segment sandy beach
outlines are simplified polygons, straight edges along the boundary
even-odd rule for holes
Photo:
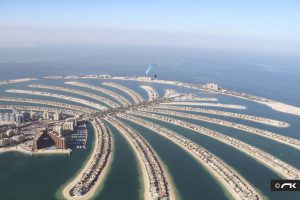
[[[172,137],[167,137],[166,135],[156,131],[146,125],[146,123],[142,123],[134,121],[125,117],[124,118],[147,128],[162,136],[171,141],[175,144],[181,148],[190,155],[202,165],[215,179],[221,186],[222,187],[230,193],[234,199],[241,200],[241,199],[237,194],[235,190],[221,177],[220,176],[217,172],[213,170],[211,166],[198,157],[194,152],[192,152],[186,147],[180,144]],[[232,171],[237,175],[239,176],[241,180],[243,180],[252,191],[256,191],[255,190],[251,185],[251,184],[246,181],[247,180],[232,168],[230,166],[226,165],[226,167]],[[220,162],[225,163],[224,161],[217,157],[218,156],[213,155],[214,157],[220,161]]]
[[[150,181],[143,159],[138,151],[135,147],[132,141],[127,135],[128,134],[122,134],[122,135],[130,145],[131,148],[135,154],[137,159],[138,159],[139,167],[141,171],[142,175],[144,191],[143,198],[145,200],[152,200],[150,190],[149,191],[150,185]],[[171,198],[173,200],[177,199],[176,198],[175,194],[174,185],[170,176],[166,170],[164,168],[164,174],[166,178],[169,185],[170,192]],[[152,150],[156,155],[160,163],[162,163],[161,159],[159,158],[153,149]],[[122,131],[121,129],[116,126],[115,126],[121,133]],[[115,125],[113,124],[112,124],[113,126]],[[110,123],[109,120],[108,122]]]
[[[136,156],[136,157],[138,160],[140,171],[142,175],[143,183],[143,189],[144,191],[143,196],[144,200],[151,200],[151,195],[149,191],[150,183],[145,165],[143,164],[143,160],[141,156],[137,150],[134,146],[134,145],[129,137],[125,134],[121,134],[126,140],[130,145],[130,147],[133,151]],[[121,130],[116,126],[113,125],[115,124],[111,124],[115,127],[116,127],[119,132],[121,132]],[[111,123],[108,121],[107,121],[107,122]]]
[[[99,142],[99,136],[97,133],[96,128],[93,123],[93,131],[95,135],[95,140],[93,146],[93,150],[91,154],[89,155],[89,159],[85,162],[83,167],[80,171],[76,176],[76,177],[71,180],[65,187],[62,192],[64,197],[69,200],[70,199],[90,199],[96,195],[98,191],[99,187],[103,182],[107,176],[108,173],[110,168],[109,167],[112,161],[112,154],[109,157],[107,163],[92,189],[89,190],[85,195],[79,196],[70,196],[69,192],[80,180],[83,175],[87,170],[94,159],[94,155],[96,154],[97,150],[96,146]],[[113,152],[113,146],[112,148],[112,152]]]
[[[289,146],[294,148],[300,150],[300,140],[293,138],[288,137],[277,133],[253,127],[238,123],[236,123],[224,120],[212,118],[204,116],[181,112],[167,110],[153,109],[139,109],[142,111],[148,111],[152,113],[161,114],[166,114],[171,116],[175,116],[184,118],[189,119],[206,122],[220,125],[228,127],[235,129],[244,131],[251,134],[255,134],[275,141]]]
[[[61,91],[79,95],[93,99],[105,104],[111,107],[116,108],[114,107],[119,107],[119,104],[116,103],[104,97],[97,95],[93,93],[86,92],[81,90],[74,89],[63,87],[61,87],[49,85],[32,84],[27,86],[33,88],[47,89],[57,91]]]
[[[241,119],[254,122],[282,128],[286,128],[290,126],[290,124],[286,122],[273,119],[269,118],[260,117],[252,115],[249,115],[231,112],[216,110],[215,110],[200,108],[188,107],[178,106],[158,105],[160,106],[156,106],[156,108],[166,109],[169,110],[184,111],[200,113],[205,113],[215,115],[219,115],[234,118]]]
[[[256,102],[264,104],[266,105],[277,111],[286,113],[300,116],[300,108],[295,106],[290,105],[279,102],[274,101],[262,102],[258,101]]]
[[[261,101],[259,100],[250,99],[242,96],[225,93],[220,93],[228,96],[232,96],[238,98],[243,99],[254,102],[266,105],[274,110],[285,113],[289,114],[296,115],[300,116],[300,108],[296,106],[294,106],[280,102],[269,99],[265,99]]]
[[[41,149],[37,151],[30,151],[23,148],[20,145],[23,145],[21,144],[19,145],[18,146],[4,147],[0,148],[0,155],[1,153],[12,152],[17,152],[28,155],[43,155],[58,154],[56,155],[63,154],[61,155],[65,154],[69,155],[71,153],[71,149],[50,149],[52,150],[45,149]]]
[[[53,106],[66,109],[75,110],[81,112],[93,112],[93,110],[86,107],[79,106],[70,104],[56,102],[54,101],[50,101],[35,99],[26,98],[22,98],[4,97],[0,97],[0,101],[14,102],[18,102],[34,104],[44,105]]]
[[[222,133],[218,132],[193,124],[186,122],[187,125],[180,125],[180,120],[170,121],[171,118],[165,119],[161,119],[153,116],[155,114],[151,114],[152,118],[156,119],[183,127],[196,132],[213,138],[242,152],[268,167],[279,175],[283,178],[290,179],[298,179],[300,176],[300,172],[298,169],[274,156],[258,148],[239,140],[222,134]],[[148,116],[143,113],[139,112],[139,113],[135,112],[134,115],[143,116]]]
[[[108,90],[98,86],[92,85],[86,83],[71,81],[67,82],[64,83],[66,84],[76,86],[77,86],[90,89],[107,95],[111,97],[116,100],[124,106],[130,105],[131,103],[131,102],[121,95],[120,95],[117,93],[110,90]]]
[[[0,148],[0,154],[2,153],[13,152],[17,152],[28,155],[32,155],[34,154],[30,151],[28,151],[22,148],[18,147],[16,149],[16,146],[12,146],[14,147],[4,147]]]
[[[144,102],[144,100],[142,96],[140,94],[129,88],[119,84],[111,82],[103,82],[102,84],[106,86],[112,87],[122,91],[129,95],[134,101],[137,105],[138,104],[142,102]]]
[[[52,150],[45,149],[41,149],[36,151],[35,152],[34,150],[33,155],[45,155],[49,154],[47,155],[56,154],[61,154],[70,155],[71,151],[71,149],[50,149]]]
[[[107,107],[101,105],[94,102],[93,102],[75,97],[69,96],[53,93],[36,91],[26,90],[13,89],[9,90],[6,90],[6,92],[17,94],[25,94],[41,96],[50,97],[61,99],[78,103],[94,108],[98,109],[99,110],[105,110]]]

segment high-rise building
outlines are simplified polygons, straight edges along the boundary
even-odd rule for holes
[[[12,113],[16,115],[19,114],[18,110],[15,108],[13,108],[12,111]]]
[[[74,123],[72,122],[65,122],[63,125],[63,130],[66,131],[74,131]]]
[[[9,114],[9,122],[16,122],[16,115],[14,113],[10,113],[12,114]]]
[[[56,148],[62,149],[66,149],[66,147],[67,147],[65,138],[64,138],[56,133],[57,132],[50,132],[48,133],[50,138],[52,139],[54,143]]]
[[[44,111],[43,115],[43,119],[48,120],[49,118],[49,112],[48,111]]]
[[[65,138],[59,135],[58,134],[57,132],[53,131],[48,132],[46,129],[45,130],[41,130],[41,132],[37,138],[36,138],[34,142],[33,147],[32,149],[35,150],[46,148],[54,145],[56,148],[63,149],[67,148],[66,142]]]
[[[25,136],[22,134],[18,135],[17,135],[11,138],[16,142],[19,143],[25,141]]]
[[[22,115],[17,115],[16,118],[16,122],[19,123],[23,123],[24,121],[24,119]]]
[[[214,83],[209,83],[205,85],[204,84],[204,88],[210,89],[213,90],[221,90],[221,88],[218,84]]]
[[[0,139],[0,147],[1,147],[11,144],[13,141],[13,139],[11,138],[3,138],[5,139]]]
[[[23,118],[22,119],[22,115],[20,119],[20,114],[17,113],[16,115],[13,111],[13,113],[0,113],[0,121],[4,122],[15,123],[21,123]]]
[[[58,112],[53,115],[53,119],[57,121],[61,120],[62,116],[63,115],[59,112]]]
[[[73,124],[73,126],[77,126],[77,122],[76,118],[69,118],[65,120],[67,121],[65,122],[72,122]]]
[[[7,137],[11,137],[15,135],[16,135],[16,131],[12,129],[10,129],[6,131],[6,133]]]
[[[32,111],[30,111],[30,119],[35,120],[36,113]]]
[[[62,125],[57,125],[53,127],[53,131],[58,133],[59,136],[61,136],[63,132],[63,130]]]
[[[4,113],[4,121],[9,122],[9,113]]]

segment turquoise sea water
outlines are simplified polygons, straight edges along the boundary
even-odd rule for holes
[[[61,199],[59,192],[60,187],[64,184],[77,172],[88,157],[91,147],[93,135],[89,126],[88,150],[75,150],[70,157],[62,156],[51,156],[33,157],[15,153],[8,153],[0,154],[0,188],[1,198],[14,200],[23,199],[30,200],[51,199]],[[186,60],[174,65],[175,61],[171,62],[159,72],[161,78],[179,80],[190,82],[204,82],[216,80],[223,85],[232,89],[243,90],[258,95],[276,99],[288,103],[300,106],[300,96],[294,93],[298,86],[291,88],[287,85],[297,83],[296,77],[299,72],[295,69],[295,74],[283,73],[282,77],[278,77],[281,72],[277,66],[266,69],[258,66],[247,69],[239,68],[235,62],[232,67],[237,71],[228,72],[228,64],[209,65],[206,63],[198,64],[196,69],[196,62]],[[144,137],[158,154],[166,166],[173,179],[179,197],[186,200],[195,199],[228,199],[222,188],[215,181],[192,157],[172,143],[158,135],[133,123],[128,123]],[[300,199],[300,193],[282,193],[270,191],[270,180],[280,177],[258,162],[242,153],[215,140],[185,129],[154,120],[150,120],[167,127],[189,138],[218,156],[234,168],[261,192],[265,196],[269,199],[282,200],[280,199],[295,200]],[[108,200],[116,200],[121,198],[127,200],[140,200],[142,188],[138,166],[134,153],[124,138],[111,126],[113,134],[115,150],[113,161],[107,177],[101,190],[95,199]],[[208,116],[245,124],[273,131],[291,137],[300,139],[300,117],[282,113],[272,110],[265,106],[244,100],[219,95],[214,97],[223,103],[238,104],[247,106],[246,110],[217,109],[272,118],[288,122],[292,125],[286,129],[272,127],[247,121],[206,114]],[[300,168],[300,151],[255,135],[222,126],[181,118],[190,122],[210,128],[239,139],[264,150],[299,168]],[[27,84],[36,83],[63,86],[78,89],[84,89],[79,87],[66,85],[61,81],[42,80],[36,81],[0,86],[0,96],[20,96],[4,92],[5,89],[24,89],[37,90],[33,88],[27,88]],[[66,68],[56,68],[55,72],[51,66],[46,70],[26,72],[22,75],[71,74],[77,73],[79,65],[69,72]],[[115,81],[138,92],[147,100],[147,95],[135,82]],[[122,68],[119,75],[143,75],[143,71],[135,63],[129,72]],[[94,67],[86,67],[85,74],[94,72],[99,74],[112,72],[117,73],[114,68],[104,71]],[[176,88],[171,86],[165,86],[158,84],[151,84],[162,96],[166,88]],[[74,103],[65,100],[26,95],[21,96],[46,100],[53,100],[66,103]],[[101,81],[84,79],[79,81],[101,86],[107,89],[112,88],[101,85]],[[80,95],[62,92],[52,91],[53,92],[78,97],[92,101],[96,101]],[[10,78],[2,74],[8,69],[2,70],[3,62],[0,66],[2,79]],[[111,89],[129,99],[128,95],[116,89]],[[101,93],[86,89],[88,91],[115,100]],[[179,91],[195,91],[179,88],[175,89]],[[15,104],[12,102],[0,102],[0,104]],[[17,71],[15,75],[22,76],[21,72]],[[198,95],[209,96],[198,91]],[[176,70],[172,70],[173,63]],[[15,77],[11,72],[11,78]],[[289,70],[294,68],[290,65]]]

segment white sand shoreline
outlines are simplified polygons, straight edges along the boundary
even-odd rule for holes
[[[26,150],[19,147],[20,148],[16,148],[16,146],[12,146],[14,147],[1,147],[0,150],[0,154],[4,153],[15,152],[24,154],[29,155],[33,155],[33,152],[29,151]]]
[[[71,181],[69,181],[62,191],[63,197],[69,200],[70,199],[89,199],[95,196],[98,192],[98,190],[101,185],[106,178],[108,173],[110,169],[110,166],[112,162],[112,153],[110,155],[108,158],[106,165],[98,178],[95,184],[85,195],[79,196],[70,196],[69,192],[80,180],[83,175],[87,170],[90,166],[90,165],[93,161],[95,155],[97,151],[97,145],[99,142],[99,135],[97,134],[97,130],[93,122],[93,131],[95,135],[95,140],[93,146],[93,150],[89,156],[88,160],[84,164],[83,168],[79,170],[81,171],[76,175],[75,179],[74,176]],[[113,153],[113,145],[112,147],[112,151]],[[113,143],[113,140],[111,136],[112,141]]]
[[[151,200],[151,195],[148,189],[149,189],[150,185],[149,183],[150,181],[147,173],[146,168],[143,164],[143,160],[136,148],[134,148],[134,145],[130,139],[126,134],[121,134],[121,136],[123,136],[130,145],[129,145],[130,147],[133,151],[135,155],[135,156],[138,160],[139,168],[142,175],[143,185],[143,199],[146,200]],[[118,127],[111,123],[120,133],[121,131]],[[109,123],[110,123],[110,121],[106,121]]]
[[[101,110],[105,110],[107,107],[101,105],[97,103],[75,97],[69,96],[53,93],[37,91],[16,89],[10,89],[8,90],[4,90],[7,92],[17,94],[25,94],[41,96],[56,98],[65,100],[74,102],[79,103],[83,105],[88,106],[95,109]]]
[[[135,154],[137,159],[138,159],[139,167],[141,171],[142,175],[144,190],[143,200],[152,200],[150,190],[149,192],[150,184],[150,180],[147,171],[146,167],[142,158],[140,154],[136,148],[133,146],[135,146],[132,141],[127,134],[121,134],[127,141],[130,145],[131,148]],[[174,184],[170,175],[167,170],[163,169],[164,175],[167,181],[169,188],[169,189],[171,200],[175,200],[176,198],[176,196],[174,188]],[[152,149],[152,150],[157,157],[159,162],[159,163],[163,163],[156,152]],[[117,128],[117,130],[121,132],[120,128],[111,123],[111,124]]]
[[[224,120],[207,117],[206,116],[196,115],[189,113],[175,111],[159,109],[156,108],[152,109],[147,108],[145,109],[141,109],[139,110],[143,111],[160,114],[165,114],[174,117],[174,116],[179,117],[210,123],[219,125],[232,128],[232,129],[241,130],[248,133],[257,135],[277,142],[282,144],[287,145],[298,150],[300,150],[300,140],[293,138],[269,131],[257,128],[242,124],[228,121]]]
[[[264,99],[264,101],[256,100],[247,98],[242,96],[225,93],[221,92],[221,94],[238,98],[254,102],[265,105],[269,107],[274,110],[285,113],[295,115],[300,116],[300,108],[296,106],[291,105],[277,101],[269,99],[262,98]]]
[[[198,125],[168,117],[164,117],[164,119],[157,117],[160,115],[151,114],[147,116],[148,113],[144,113],[136,110],[133,114],[135,115],[148,117],[149,118],[153,118],[169,123],[177,125],[196,132],[203,135],[210,137],[234,148],[242,152],[256,160],[262,164],[266,166],[279,175],[283,178],[288,179],[300,179],[300,170],[268,153],[258,148],[239,140],[223,134],[219,132],[210,130],[211,129],[204,128]],[[184,122],[184,124],[180,123]]]
[[[224,191],[228,191],[233,198],[239,200],[241,199],[237,194],[235,190],[231,187],[228,184],[225,180],[221,178],[219,174],[210,167],[208,163],[206,163],[199,158],[196,154],[177,142],[174,138],[170,137],[167,137],[166,135],[159,132],[155,130],[153,130],[144,123],[138,122],[128,118],[124,117],[126,119],[133,122],[138,124],[155,132],[155,133],[160,135],[169,140],[173,143],[181,148],[190,155],[198,162],[200,163],[200,165],[204,167],[206,171],[208,171],[220,185],[224,190]],[[235,172],[235,174],[239,176],[241,180],[243,180],[252,191],[256,191],[255,190],[250,183],[247,182],[247,180],[232,168],[228,165],[226,165],[227,168],[234,172]],[[223,163],[225,163],[224,161],[215,155],[213,156]],[[149,124],[153,123],[148,121]]]
[[[286,122],[273,119],[269,118],[255,116],[253,115],[249,115],[231,112],[217,110],[213,110],[200,108],[178,106],[158,105],[160,106],[156,106],[156,108],[171,110],[182,111],[192,112],[199,113],[203,113],[213,115],[224,116],[232,118],[240,119],[254,122],[271,126],[282,128],[286,128],[290,126],[290,124]]]

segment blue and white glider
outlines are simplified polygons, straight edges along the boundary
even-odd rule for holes
[[[152,68],[157,66],[157,64],[152,64],[148,65],[148,66],[146,70],[145,74],[148,75]]]

